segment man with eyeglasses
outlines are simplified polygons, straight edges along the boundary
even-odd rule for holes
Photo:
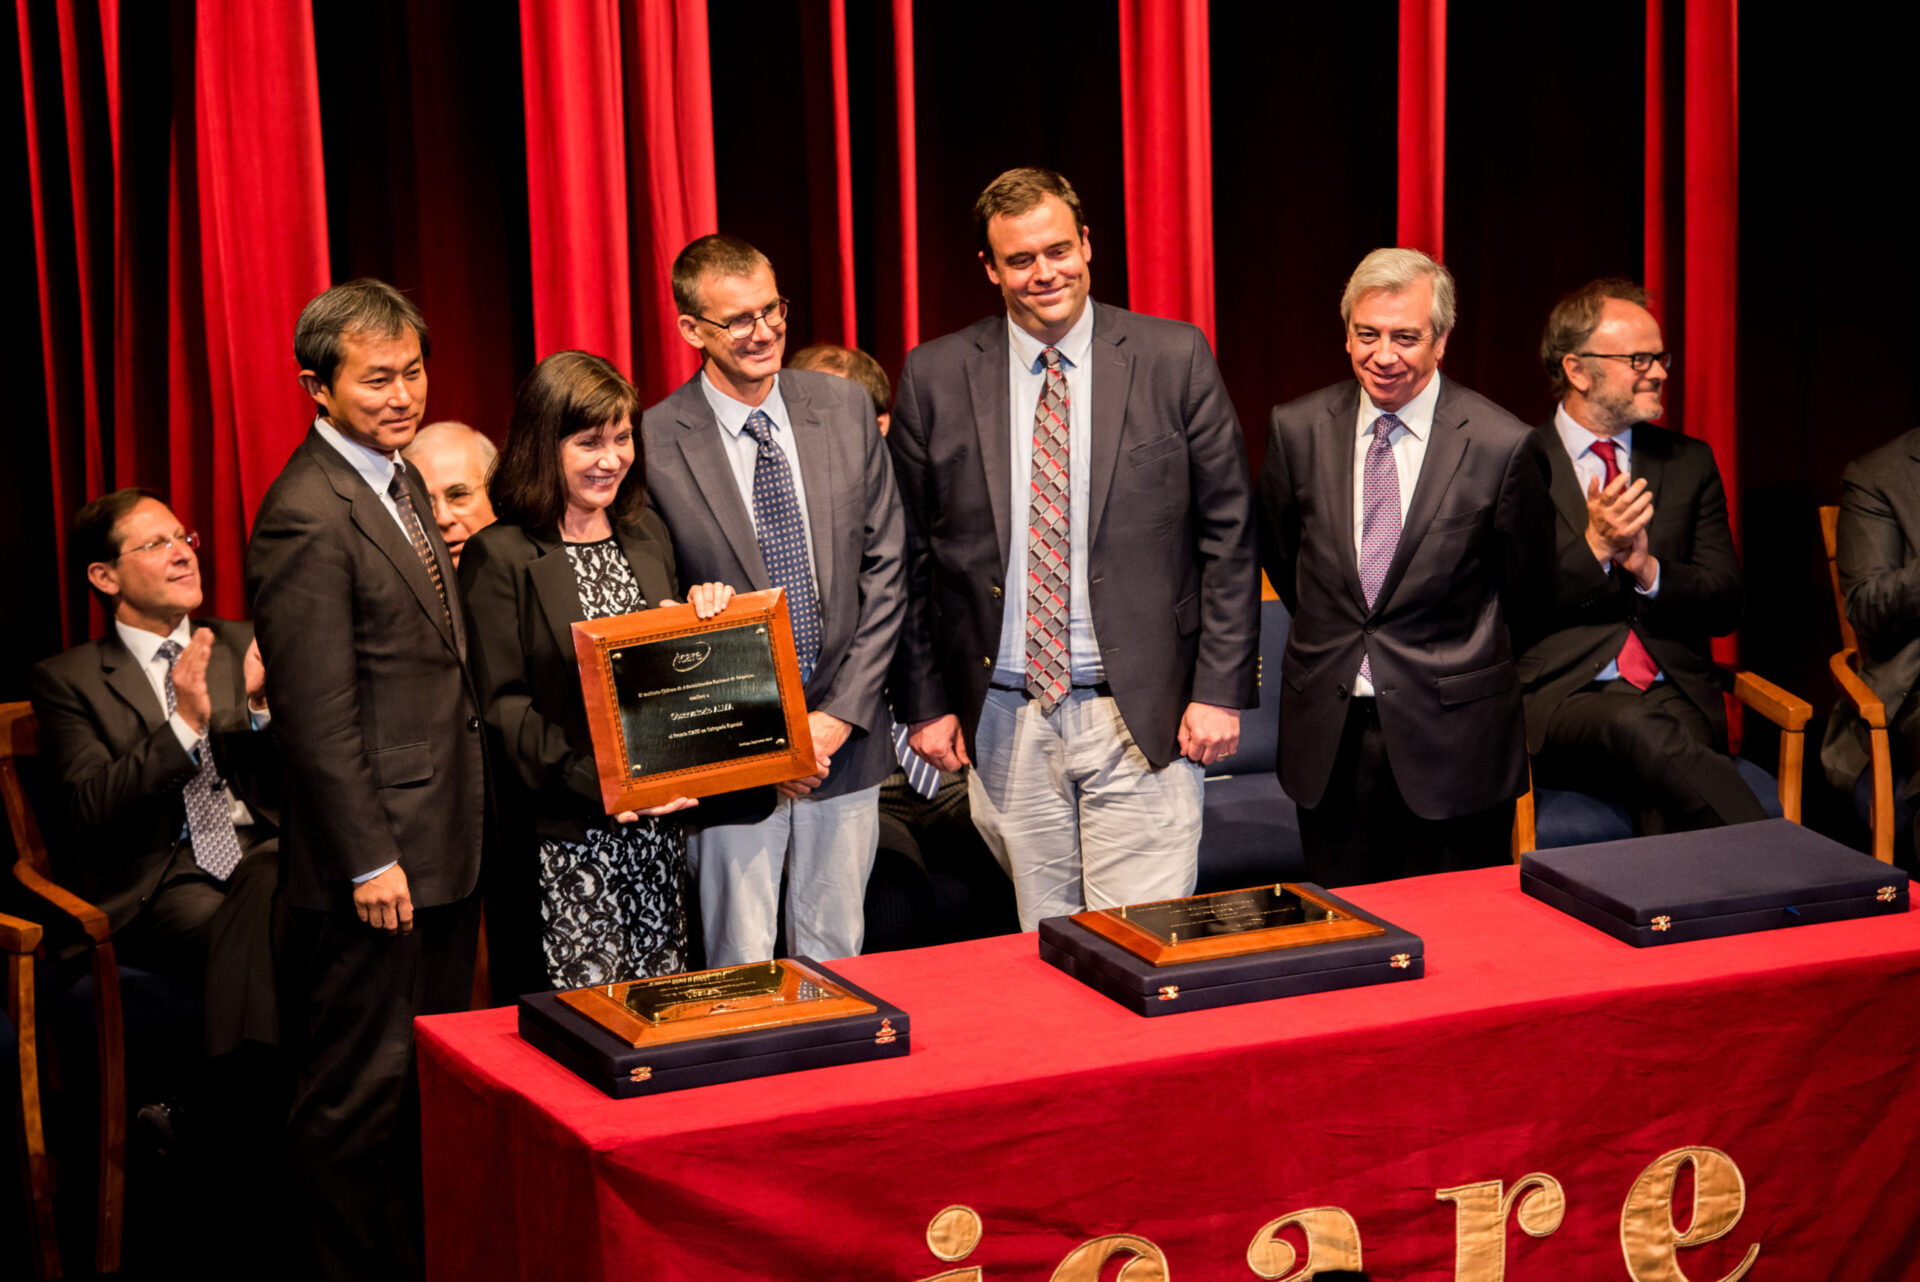
[[[1507,858],[1515,801],[1528,785],[1520,684],[1515,663],[1548,580],[1551,540],[1546,458],[1538,435],[1489,400],[1441,376],[1438,368],[1455,321],[1454,281],[1445,268],[1417,249],[1376,249],[1354,270],[1340,304],[1354,378],[1274,409],[1260,482],[1261,556],[1271,582],[1293,615],[1281,671],[1268,684],[1280,696],[1279,778],[1299,810],[1309,880],[1336,886],[1499,863]]]
[[[823,372],[782,369],[789,311],[766,255],[738,238],[717,234],[698,238],[683,249],[671,268],[679,334],[703,356],[699,373],[643,414],[642,430],[649,496],[670,530],[682,582],[724,581],[741,590],[785,590],[819,773],[805,779],[702,803],[689,836],[689,858],[698,882],[709,966],[766,960],[774,956],[783,870],[786,888],[787,952],[825,960],[857,954],[864,943],[864,894],[877,852],[880,784],[896,765],[884,690],[904,604],[901,507],[871,400],[859,385]]]
[[[1562,298],[1550,314],[1541,343],[1541,359],[1560,404],[1538,433],[1552,462],[1556,568],[1546,633],[1521,658],[1535,783],[1605,796],[1627,808],[1644,834],[1763,820],[1766,812],[1725,751],[1727,732],[1722,693],[1716,679],[1709,640],[1738,626],[1742,603],[1741,575],[1729,527],[1724,488],[1708,444],[1652,424],[1663,414],[1662,393],[1674,367],[1643,288],[1622,278],[1592,281]]]
[[[270,925],[276,885],[281,766],[268,718],[263,665],[247,623],[193,617],[204,599],[194,536],[155,492],[128,487],[92,500],[75,518],[70,551],[112,621],[101,637],[42,662],[30,674],[30,690],[54,787],[49,836],[74,889],[104,911],[120,958],[205,991],[206,1049],[211,1060],[248,1042],[279,1044]]]

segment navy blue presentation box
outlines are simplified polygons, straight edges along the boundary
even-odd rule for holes
[[[1138,1015],[1155,1016],[1419,978],[1424,975],[1424,945],[1421,938],[1355,906],[1313,884],[1301,882],[1300,886],[1356,917],[1385,927],[1385,934],[1300,947],[1157,966],[1064,916],[1043,920],[1038,928],[1041,958]]]
[[[1728,827],[1533,852],[1523,856],[1520,868],[1522,890],[1567,914],[1639,948],[1792,926],[1906,912],[1909,899],[1908,874],[1790,821],[1777,819]]]
[[[770,1028],[750,1029],[699,1039],[636,1048],[560,1001],[557,992],[522,995],[517,1006],[520,1037],[607,1094],[622,1099],[821,1067],[906,1056],[910,1050],[909,1015],[808,958],[793,958],[876,1008],[875,1012]]]

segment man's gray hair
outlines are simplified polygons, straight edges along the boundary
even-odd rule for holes
[[[1347,282],[1340,305],[1343,326],[1350,322],[1354,307],[1365,294],[1375,291],[1399,294],[1424,276],[1429,279],[1432,287],[1431,325],[1435,339],[1450,332],[1456,320],[1454,280],[1447,268],[1419,250],[1407,248],[1380,248],[1369,253],[1360,263]]]
[[[439,438],[469,439],[478,443],[481,449],[483,474],[490,474],[498,454],[498,449],[494,442],[483,433],[462,422],[451,420],[442,420],[422,426],[416,433],[411,443],[401,451],[403,458],[412,458],[421,446]]]

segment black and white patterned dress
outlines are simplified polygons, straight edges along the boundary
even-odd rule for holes
[[[585,843],[549,838],[540,843],[540,877],[544,956],[550,981],[563,990],[686,970],[687,932],[684,898],[685,840],[678,822],[668,817],[643,817],[634,823],[588,828]],[[566,544],[585,620],[634,612],[648,606],[617,543],[611,538],[596,543]]]

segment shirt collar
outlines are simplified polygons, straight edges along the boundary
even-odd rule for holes
[[[1628,428],[1610,438],[1601,437],[1580,424],[1568,413],[1563,402],[1556,407],[1554,423],[1559,436],[1570,457],[1576,461],[1584,455],[1591,453],[1591,447],[1597,441],[1611,439],[1618,447],[1616,459],[1624,469],[1624,458],[1630,458],[1632,451],[1632,429]]]
[[[713,383],[703,366],[700,378],[703,395],[721,427],[731,436],[737,438],[744,430],[746,421],[756,409],[765,412],[774,424],[776,437],[784,435],[789,426],[789,419],[777,376],[767,397],[759,406],[749,406],[719,390]]]
[[[1409,402],[1394,414],[1411,434],[1422,440],[1426,439],[1433,422],[1442,376],[1437,369],[1426,386]],[[1362,389],[1358,434],[1365,436],[1371,433],[1375,421],[1384,411],[1379,409]]]
[[[158,650],[165,641],[172,640],[183,650],[191,640],[191,627],[188,619],[184,616],[167,637],[162,637],[147,630],[131,627],[117,620],[114,625],[119,638],[143,669],[152,665]]]
[[[321,436],[367,483],[377,495],[385,495],[395,475],[406,469],[398,454],[391,458],[356,441],[349,439],[323,417],[316,417],[313,427]]]
[[[1095,305],[1090,297],[1083,313],[1058,344],[1052,344],[1067,366],[1078,368],[1084,366],[1090,349]],[[1042,354],[1048,345],[1017,325],[1008,317],[1007,324],[1013,357],[1029,372],[1037,372]]]

